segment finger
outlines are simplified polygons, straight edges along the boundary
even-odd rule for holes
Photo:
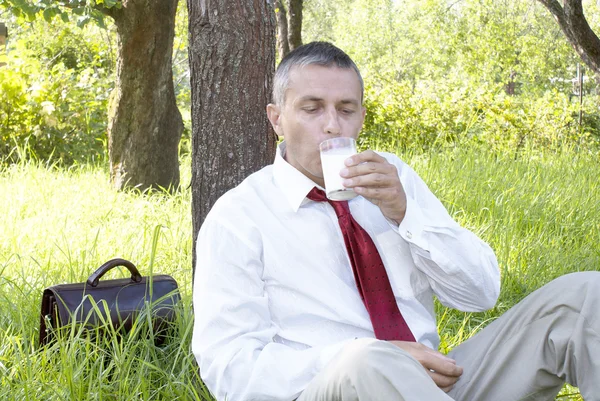
[[[392,175],[398,177],[397,170],[394,165],[387,162],[388,161],[384,159],[380,161],[371,161],[352,166],[348,166],[340,171],[340,175],[343,177],[350,178],[363,175],[374,173],[380,173]]]
[[[440,387],[440,389],[446,393],[447,393],[452,390],[453,387],[454,389],[454,385],[450,386],[444,387]]]
[[[448,356],[436,350],[432,349],[428,347],[425,347],[425,352],[433,356],[441,359],[448,362],[456,364],[456,361]]]
[[[376,187],[368,187],[361,186],[357,187],[352,187],[353,191],[367,199],[373,201],[389,201],[398,199],[401,195],[401,191],[397,188],[391,187],[382,188]]]
[[[459,366],[454,363],[446,361],[443,362],[439,364],[438,364],[437,368],[430,368],[434,371],[440,374],[447,375],[445,376],[459,377],[461,376],[463,372],[463,368]]]
[[[459,378],[457,377],[444,375],[437,372],[428,371],[428,373],[438,387],[442,388],[446,388],[450,387],[450,388],[455,385]]]
[[[411,343],[396,341],[391,342],[407,351],[424,367],[426,371],[434,381],[440,388],[450,390],[459,379],[463,371],[462,367],[457,366],[455,360],[437,351],[418,343]]]
[[[456,377],[460,377],[463,372],[463,368],[457,365],[455,361],[438,352],[432,350],[427,352],[421,363],[429,370],[436,373],[446,376]]]
[[[365,187],[371,187],[384,188],[393,186],[398,184],[398,180],[397,177],[391,176],[385,174],[379,173],[371,173],[366,175],[356,176],[351,178],[347,178],[343,180],[343,185],[348,188],[360,186]]]
[[[353,155],[345,160],[346,166],[354,166],[362,163],[371,162],[369,161],[379,162],[388,161],[384,157],[371,150],[367,150],[360,153]]]

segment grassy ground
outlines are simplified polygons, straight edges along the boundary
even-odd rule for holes
[[[0,169],[0,381],[0,400],[196,400],[209,398],[199,382],[193,358],[189,351],[192,325],[191,296],[191,214],[189,190],[175,195],[120,193],[112,191],[102,168],[85,167],[62,170],[31,164],[22,164]],[[475,231],[495,248],[502,270],[502,294],[497,306],[486,313],[466,314],[438,308],[443,348],[451,348],[540,286],[566,272],[600,269],[600,195],[598,173],[600,166],[597,155],[567,151],[562,154],[526,152],[515,160],[513,155],[495,155],[475,150],[449,151],[437,154],[404,157],[422,176],[459,222]],[[108,259],[117,256],[132,260],[144,273],[152,263],[154,271],[174,275],[182,289],[184,302],[172,336],[164,347],[155,347],[151,340],[132,337],[94,340],[74,332],[42,351],[37,348],[40,300],[43,287],[62,282],[84,281],[91,271]],[[559,399],[580,399],[575,389],[565,388]],[[183,182],[189,181],[189,162],[183,169]]]

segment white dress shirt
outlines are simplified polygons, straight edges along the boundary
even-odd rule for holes
[[[316,184],[286,162],[282,156],[286,146],[284,142],[278,149],[274,163],[253,174],[218,200],[202,225],[197,242],[197,260],[193,296],[195,319],[192,346],[205,384],[219,401],[286,401],[295,399],[310,382],[349,340],[364,337],[374,337],[371,321],[357,289],[348,255],[335,212],[327,202],[312,202],[305,197]],[[500,284],[496,258],[490,247],[471,232],[459,226],[413,170],[393,154],[379,153],[397,167],[407,198],[407,213],[399,226],[388,221],[377,207],[359,195],[349,202],[351,213],[358,223],[370,234],[383,260],[400,310],[417,341],[435,349],[439,345],[433,302],[433,294],[445,305],[464,311],[480,311],[491,308],[497,300]]]

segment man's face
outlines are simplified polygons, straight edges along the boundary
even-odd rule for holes
[[[286,92],[284,105],[268,104],[267,114],[277,134],[284,137],[286,144],[286,161],[319,185],[324,186],[319,149],[319,144],[324,140],[336,137],[350,137],[356,139],[362,126],[365,114],[361,99],[362,95],[359,78],[353,69],[343,69],[336,67],[326,67],[315,65],[310,65],[299,68],[295,67],[291,70],[289,86]]]

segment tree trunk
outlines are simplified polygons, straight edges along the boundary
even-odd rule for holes
[[[302,45],[302,22],[303,0],[289,0],[288,9],[289,18],[288,19],[288,40],[291,51],[298,47]]]
[[[590,27],[584,15],[581,0],[563,0],[564,7],[556,0],[537,0],[542,4],[553,14],[564,34],[569,42],[587,66],[598,76],[600,76],[600,40]]]
[[[509,76],[509,79],[507,83],[504,88],[505,88],[505,92],[506,94],[511,96],[515,95],[516,83],[515,78],[516,80],[517,75],[516,71],[512,70]]]
[[[201,225],[213,204],[223,193],[239,184],[245,177],[273,161],[276,143],[276,137],[266,116],[266,106],[270,100],[274,70],[275,48],[274,16],[272,7],[267,0],[188,0],[189,22],[189,49],[192,113],[192,207],[194,244]]]
[[[277,24],[277,46],[279,58],[281,60],[289,53],[290,49],[288,39],[288,27],[287,12],[283,3],[283,0],[275,0],[275,4],[274,4],[276,16]]]
[[[117,29],[117,77],[109,108],[108,142],[111,180],[117,189],[136,187],[142,190],[149,188],[176,188],[179,184],[178,144],[183,130],[182,118],[176,104],[172,73],[172,55],[175,19],[178,0],[124,0],[121,9],[112,9],[107,13],[114,19]]]

